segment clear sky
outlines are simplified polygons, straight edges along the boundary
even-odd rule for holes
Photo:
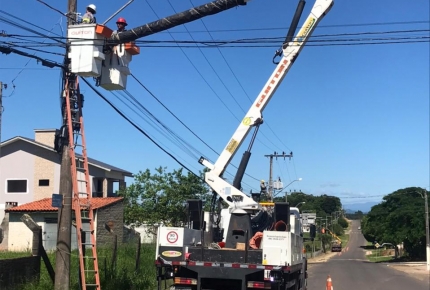
[[[265,122],[260,129],[242,185],[245,193],[259,190],[259,179],[269,180],[269,159],[265,155],[293,151],[292,160],[279,158],[273,162],[273,177],[287,184],[299,178],[301,182],[293,182],[287,189],[316,195],[325,194],[339,196],[344,204],[381,201],[381,197],[398,189],[413,186],[429,188],[429,1],[364,0],[360,1],[337,1],[318,27],[263,113]],[[274,69],[272,57],[284,40],[298,1],[283,1],[252,0],[248,4],[139,40],[162,42],[140,43],[142,53],[134,58],[130,65],[133,75],[155,95],[159,102],[130,76],[126,91],[133,96],[175,136],[160,128],[159,123],[138,111],[136,105],[130,105],[127,94],[98,89],[158,143],[196,174],[204,168],[197,161],[202,154],[214,163]],[[34,129],[59,128],[61,124],[59,95],[61,70],[43,67],[34,60],[15,54],[0,54],[0,81],[9,86],[4,91],[1,141],[17,136],[34,137]],[[88,153],[91,157],[135,173],[162,166],[171,171],[182,167],[121,117],[85,84],[81,81],[81,91],[85,96],[84,114]],[[37,0],[0,0],[0,29],[17,37],[0,37],[0,46],[11,42],[13,47],[46,59],[62,62],[62,55],[28,50],[19,46],[27,46],[29,41],[45,42],[48,46],[30,44],[32,48],[63,54],[64,50],[45,37],[29,38],[36,31],[48,36],[65,36],[66,18]],[[115,28],[115,19],[119,16],[126,18],[130,29],[208,2],[204,0],[139,0],[134,2],[106,25]],[[95,1],[98,23],[103,22],[127,1]],[[232,41],[240,39],[254,39],[259,43],[243,43],[241,47],[169,43],[165,41]],[[237,166],[250,141],[249,135],[231,163]],[[45,0],[47,4],[66,13],[67,1]],[[308,0],[299,26],[305,19],[314,3]],[[237,169],[229,165],[226,176],[231,182]],[[84,13],[87,2],[78,1],[78,11]],[[169,109],[191,132],[166,110],[163,105]],[[178,136],[187,143],[178,143]]]

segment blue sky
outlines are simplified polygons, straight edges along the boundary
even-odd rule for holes
[[[281,178],[285,185],[301,177],[302,182],[295,182],[287,188],[315,195],[325,194],[339,196],[344,204],[381,201],[382,196],[409,186],[429,187],[429,0],[408,1],[363,0],[359,1],[335,1],[334,6],[314,32],[312,40],[326,39],[328,42],[308,42],[264,112],[264,123],[260,129],[242,185],[246,193],[259,188],[259,179],[269,179],[269,159],[263,155],[294,151],[292,160],[279,158],[273,162],[273,177]],[[222,151],[250,106],[275,68],[271,58],[285,36],[297,5],[297,1],[273,1],[253,0],[245,5],[140,40],[178,40],[233,40],[278,37],[279,43],[267,43],[262,47],[221,47],[215,48],[179,47],[173,43],[169,48],[144,46],[129,66],[131,71],[158,99],[211,148],[205,145],[181,124],[130,76],[126,90],[142,103],[157,118],[196,149],[198,153],[181,150],[169,135],[159,133],[159,129],[124,105],[124,94],[114,94],[99,88],[102,93],[162,146],[195,173],[204,168],[197,162],[201,154],[215,162],[218,153]],[[5,140],[18,135],[33,138],[35,128],[59,128],[61,124],[59,96],[60,69],[49,69],[22,56],[0,54],[0,80],[9,86],[4,91],[1,139]],[[81,81],[81,91],[85,96],[84,113],[88,152],[91,157],[134,172],[166,165],[168,172],[181,167],[121,117]],[[10,24],[9,20],[27,27],[35,24],[58,35],[65,35],[66,18],[36,0],[14,0],[0,7],[0,29],[9,34],[30,36],[35,34]],[[202,0],[149,0],[134,2],[118,15],[127,18],[129,29],[208,2]],[[103,22],[127,1],[96,1],[98,22]],[[248,136],[231,163],[237,166],[249,142]],[[412,36],[428,42],[392,44],[362,44],[370,42],[413,41]],[[65,12],[67,1],[46,0],[47,4]],[[37,56],[61,62],[62,56],[37,52]],[[306,18],[314,2],[308,0],[299,26]],[[56,47],[37,47],[50,52],[64,53],[64,49]],[[231,181],[237,169],[229,165],[226,177]],[[29,41],[2,37],[0,43]],[[88,2],[78,1],[78,10],[83,13]],[[345,44],[362,43],[358,45],[338,45],[341,39]],[[107,24],[113,29],[116,17]],[[32,27],[43,34],[48,32]],[[26,24],[12,15],[24,19]],[[45,39],[30,38],[41,42]]]

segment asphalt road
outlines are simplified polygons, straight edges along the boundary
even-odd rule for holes
[[[352,221],[352,225],[349,243],[343,252],[337,254],[326,262],[309,264],[308,277],[308,290],[325,290],[327,277],[329,274],[332,280],[333,290],[425,290],[429,290],[430,286],[428,282],[419,280],[404,272],[399,271],[387,266],[387,263],[372,263],[367,260],[365,256],[365,250],[359,247],[366,245],[366,241],[358,228],[360,226],[359,221]]]

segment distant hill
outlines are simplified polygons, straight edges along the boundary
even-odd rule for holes
[[[361,212],[366,213],[370,211],[371,207],[379,203],[380,202],[364,202],[366,203],[362,203],[350,204],[344,205],[344,210],[345,208],[346,213],[350,213],[350,214],[354,213],[358,211],[363,211]]]

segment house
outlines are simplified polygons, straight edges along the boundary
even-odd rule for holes
[[[3,219],[4,211],[7,202],[15,202],[19,205],[28,203],[45,198],[51,198],[53,193],[59,193],[59,189],[61,157],[54,149],[55,129],[35,129],[35,139],[18,136],[5,141],[1,143],[0,168],[0,223]],[[125,177],[133,177],[132,173],[127,171],[94,159],[88,158],[89,164],[90,185],[94,197],[116,197],[115,191],[120,188],[125,187]]]
[[[22,214],[29,214],[36,223],[42,227],[42,235],[43,245],[46,251],[56,250],[58,209],[52,206],[52,198],[45,198],[40,200],[16,206],[16,204],[8,205],[5,217],[2,223],[2,227],[4,231],[4,237],[3,241],[0,245],[0,249],[11,251],[23,251],[31,249],[33,234],[21,220]],[[95,233],[97,246],[113,244],[114,233],[117,237],[118,242],[122,242],[124,229],[123,216],[124,212],[123,197],[96,197],[91,200],[94,211]],[[76,228],[72,226],[72,250],[77,248]],[[89,228],[89,224],[83,224],[84,229]],[[106,229],[106,225],[112,230],[113,234]],[[90,240],[89,233],[87,233],[86,240]],[[74,213],[72,217],[74,220]]]

